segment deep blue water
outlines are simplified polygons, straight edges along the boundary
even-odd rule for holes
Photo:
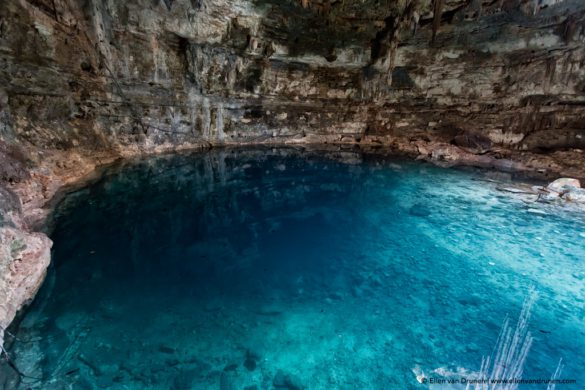
[[[550,378],[562,357],[564,366],[561,378],[578,380],[576,384],[557,385],[557,389],[585,389],[585,215],[558,207],[532,203],[513,194],[497,191],[495,181],[509,180],[506,175],[479,171],[444,169],[420,163],[349,153],[325,154],[277,149],[211,151],[188,156],[159,157],[111,168],[101,180],[65,198],[55,215],[53,265],[38,296],[22,320],[10,352],[21,371],[34,378],[23,378],[18,388],[73,389],[111,388],[118,389],[398,389],[441,388],[417,383],[413,370],[417,365],[430,378],[449,370],[463,376],[480,369],[482,357],[491,353],[506,314],[515,321],[531,286],[539,293],[528,327],[535,338],[526,362],[523,378]],[[7,389],[19,382],[5,363],[0,371]]]

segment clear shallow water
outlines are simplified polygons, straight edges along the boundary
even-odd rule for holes
[[[24,378],[20,388],[213,389],[274,389],[275,383],[312,389],[428,389],[417,382],[412,370],[417,364],[432,378],[434,369],[479,371],[482,356],[491,352],[506,314],[515,320],[531,285],[539,294],[529,326],[535,339],[525,367],[524,378],[550,378],[562,356],[565,366],[561,378],[578,380],[576,385],[558,385],[556,389],[577,389],[585,387],[585,216],[549,206],[527,203],[516,196],[494,190],[496,184],[483,180],[498,174],[443,169],[415,162],[383,161],[376,157],[345,154],[342,161],[317,154],[278,150],[222,150],[181,157],[161,157],[110,170],[102,180],[66,198],[57,211],[54,234],[54,263],[39,295],[21,322],[10,351],[21,370],[38,379]],[[4,363],[0,371],[7,389],[15,383],[14,373]]]

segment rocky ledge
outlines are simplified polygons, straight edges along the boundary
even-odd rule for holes
[[[51,240],[43,233],[31,233],[22,219],[20,200],[12,193],[1,187],[0,189],[0,298],[0,347],[2,344],[5,330],[22,306],[31,301],[38,290],[43,280],[50,261],[50,251],[52,244]]]

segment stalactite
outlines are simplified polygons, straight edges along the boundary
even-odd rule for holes
[[[579,29],[579,18],[574,15],[569,15],[565,21],[562,26],[562,36],[565,43],[569,43],[574,38],[576,34]]]
[[[219,103],[217,107],[216,116],[216,129],[217,133],[216,136],[218,141],[223,141],[225,137],[224,130],[224,109],[223,104]]]
[[[415,36],[417,31],[420,18],[420,15],[415,11],[411,19],[412,21],[412,36]]]
[[[166,7],[167,7],[168,11],[171,11],[172,5],[172,4],[174,0],[163,0]]]
[[[556,71],[556,67],[557,63],[555,58],[550,58],[552,59],[547,60],[546,65],[545,75],[546,77],[545,87],[548,91],[549,87],[554,84],[555,75]]]
[[[437,32],[440,26],[441,20],[442,11],[444,0],[434,0],[434,15],[432,29],[432,38],[431,42],[434,43],[435,41]]]

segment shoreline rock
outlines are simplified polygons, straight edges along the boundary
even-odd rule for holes
[[[562,201],[579,205],[583,205],[585,208],[585,189],[581,188],[581,184],[578,179],[570,178],[559,178],[550,183],[545,187],[539,188],[539,192],[538,201],[551,203],[552,202],[557,202]]]
[[[42,284],[48,267],[50,263],[52,242],[44,233],[30,232],[23,221],[22,211],[19,204],[14,207],[14,194],[0,187],[0,297],[0,346],[3,345],[5,331],[22,307],[31,302]],[[12,197],[12,202],[7,200]]]

